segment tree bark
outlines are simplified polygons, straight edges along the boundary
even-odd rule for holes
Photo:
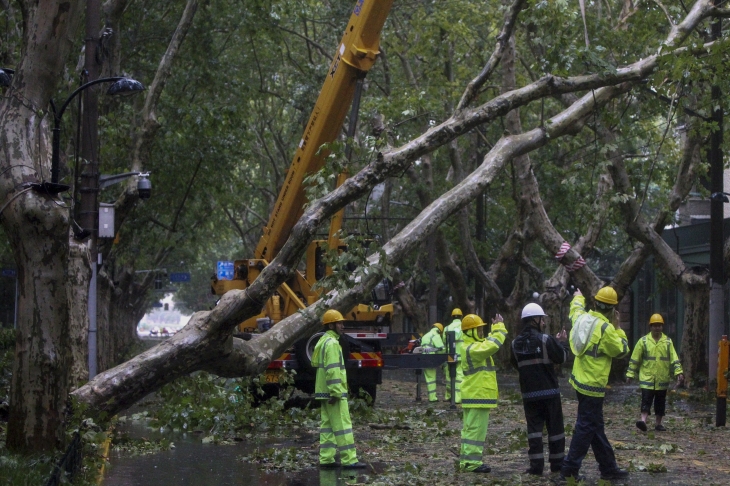
[[[29,2],[22,4],[24,24],[24,53],[10,86],[0,104],[0,146],[3,152],[0,197],[3,202],[2,223],[11,245],[18,270],[19,299],[16,349],[10,393],[10,405],[7,435],[7,448],[14,451],[49,451],[64,440],[62,426],[64,407],[69,388],[69,345],[67,277],[69,254],[68,210],[54,196],[33,192],[28,184],[42,182],[50,173],[49,117],[43,116],[72,46],[72,34],[77,31],[82,15],[83,3],[60,0],[40,4]]]

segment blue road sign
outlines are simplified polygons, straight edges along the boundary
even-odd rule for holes
[[[158,301],[159,302],[154,302],[152,305],[153,308],[161,308],[163,307],[163,303]]]
[[[217,276],[218,280],[233,280],[234,272],[234,262],[230,261],[217,261]]]
[[[188,272],[178,272],[174,273],[170,273],[169,276],[170,282],[176,283],[183,282],[190,282],[191,280],[191,274]]]
[[[17,272],[15,269],[11,269],[3,268],[2,271],[2,276],[5,277],[15,277],[17,276]]]

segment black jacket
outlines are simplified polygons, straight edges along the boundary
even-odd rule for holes
[[[534,326],[526,326],[520,334],[512,341],[510,358],[512,364],[519,372],[519,378],[523,401],[527,402],[560,396],[559,386],[554,364],[563,364],[567,358],[567,345],[561,344],[557,339],[550,335],[541,333]]]

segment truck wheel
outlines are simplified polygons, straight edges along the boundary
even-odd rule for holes
[[[302,371],[310,373],[314,373],[315,369],[311,364],[311,358],[315,347],[319,339],[325,332],[318,332],[307,339],[303,339],[296,342],[294,347],[295,349],[295,355],[300,368]]]

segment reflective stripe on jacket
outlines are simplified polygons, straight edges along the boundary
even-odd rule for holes
[[[347,398],[347,379],[344,360],[341,347],[339,343],[339,337],[336,332],[329,330],[318,340],[313,353],[311,362],[313,367],[316,368],[315,399],[320,400],[327,400],[331,398]]]
[[[438,328],[434,327],[427,333],[421,338],[421,345],[424,354],[429,354],[444,353],[445,351],[444,343],[438,330]]]
[[[567,345],[562,344],[551,335],[542,333],[532,325],[527,325],[517,337],[512,341],[510,357],[511,364],[519,371],[519,380],[523,401],[534,401],[559,397],[560,393],[559,385],[555,369],[555,364],[563,364],[567,358]]]
[[[585,298],[580,294],[572,299],[570,311],[570,318],[573,324],[570,334],[570,343],[571,349],[576,356],[569,382],[579,392],[585,395],[597,397],[604,397],[613,358],[625,357],[629,351],[628,343],[625,332],[621,329],[616,329],[603,314],[594,311],[586,312],[585,307]]]
[[[672,377],[683,373],[680,361],[670,338],[663,334],[658,341],[655,341],[650,333],[641,338],[635,347],[631,357],[626,375],[629,378],[634,378],[638,370],[640,388],[656,390],[664,390],[668,389]]]
[[[497,407],[498,389],[496,375],[496,370],[492,357],[500,348],[503,344],[507,335],[507,330],[502,322],[492,324],[491,333],[484,339],[473,338],[469,334],[476,334],[476,329],[463,334],[463,354],[461,364],[464,377],[461,387],[462,408],[493,408]]]

